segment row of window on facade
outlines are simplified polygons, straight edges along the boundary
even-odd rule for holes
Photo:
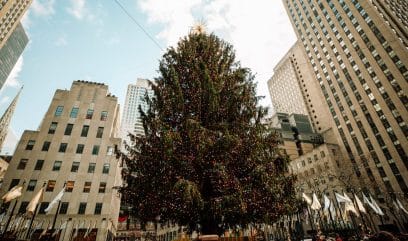
[[[21,159],[17,167],[18,170],[23,170],[27,167],[28,159]],[[62,165],[62,161],[58,160],[55,160],[52,169],[52,171],[60,171]],[[80,162],[78,161],[74,161],[71,166],[71,172],[78,172],[80,166]],[[37,161],[34,167],[34,170],[42,170],[44,162],[44,160],[37,160]],[[95,173],[96,165],[96,163],[89,163],[88,166],[87,172],[90,173]],[[104,163],[102,170],[103,175],[104,174],[109,174],[110,167],[110,163]]]
[[[27,192],[31,192],[35,190],[36,187],[39,180],[31,179],[28,183],[26,190]],[[49,180],[46,184],[45,191],[48,192],[53,192],[56,184],[56,180]],[[72,192],[74,188],[75,182],[76,181],[67,181],[65,187],[65,192]],[[92,182],[88,181],[86,181],[85,183],[84,181],[83,192],[86,193],[90,193],[91,189]],[[99,184],[98,193],[105,193],[107,184],[106,182],[100,182]],[[9,190],[20,183],[20,179],[12,179],[12,181],[9,187]]]
[[[59,214],[67,214],[68,212],[69,202],[61,202],[60,208],[59,210]],[[87,203],[85,202],[80,202],[77,214],[85,214],[86,209],[87,207]],[[22,201],[18,211],[18,213],[22,214],[26,212],[26,209],[29,202],[27,201]],[[39,207],[39,209],[38,213],[41,214],[46,214],[45,210],[48,206],[50,202],[42,202]],[[94,213],[96,215],[100,215],[102,211],[102,209],[103,203],[97,203],[95,204]]]
[[[64,135],[71,135],[72,132],[74,127],[74,124],[68,123],[64,131]],[[83,125],[82,127],[80,136],[83,137],[87,137],[90,127],[89,125]],[[52,122],[50,125],[48,132],[48,134],[54,134],[56,131],[58,124],[58,122]],[[96,138],[102,138],[104,130],[104,127],[98,127],[96,134]]]
[[[77,118],[79,110],[79,107],[73,107],[71,110],[69,117],[72,118]],[[57,117],[62,115],[64,108],[64,106],[57,106],[54,115],[55,116]],[[88,109],[85,116],[85,119],[92,119],[94,114],[94,110],[92,109]],[[102,111],[100,115],[100,119],[101,121],[105,121],[107,120],[108,112],[106,111]]]
[[[67,149],[68,145],[68,143],[60,143],[60,145],[58,149],[58,152],[65,153]],[[85,145],[83,144],[77,144],[76,153],[77,154],[83,154],[85,147]],[[27,142],[26,149],[27,150],[33,150],[35,144],[35,140],[30,140]],[[51,142],[49,141],[44,141],[41,151],[48,151],[51,145]],[[92,155],[97,155],[99,154],[100,146],[101,145],[93,145],[92,151]],[[114,149],[112,146],[108,146],[106,151],[106,155],[110,155],[109,156],[113,155]]]

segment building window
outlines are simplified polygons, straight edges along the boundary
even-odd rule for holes
[[[55,187],[56,181],[54,180],[49,180],[46,187],[46,192],[53,192],[53,191]]]
[[[84,193],[89,193],[91,188],[91,182],[85,182],[83,190]]]
[[[32,150],[35,144],[35,140],[29,140],[26,147],[26,150]]]
[[[48,151],[51,143],[52,142],[46,141],[43,143],[42,150],[43,151]]]
[[[45,209],[48,207],[49,203],[50,202],[42,202],[40,205],[39,210],[39,214],[45,214]]]
[[[67,143],[61,143],[59,148],[59,152],[63,152],[64,153],[65,152],[67,147]]]
[[[95,169],[96,163],[89,163],[88,169],[88,173],[94,173],[95,171]]]
[[[95,145],[93,146],[92,155],[98,155],[100,146],[99,145]]]
[[[78,154],[82,154],[84,149],[84,144],[78,144],[77,146],[76,153]]]
[[[107,149],[107,155],[111,156],[112,154],[113,156],[114,148],[112,146],[108,146]]]
[[[106,121],[107,120],[108,112],[106,111],[102,111],[101,114],[100,120],[102,121]]]
[[[12,179],[12,181],[11,182],[8,190],[10,190],[14,187],[18,185],[20,181],[20,179]]]
[[[75,181],[67,181],[65,189],[66,192],[72,192],[74,187]]]
[[[37,160],[36,164],[34,168],[34,170],[41,170],[43,166],[44,160]]]
[[[55,161],[53,166],[52,171],[60,171],[62,163],[62,161]]]
[[[102,138],[104,129],[104,127],[98,127],[97,134],[96,133],[96,138]]]
[[[89,129],[89,125],[84,125],[81,132],[81,137],[87,137]]]
[[[318,158],[317,154],[314,154],[314,160],[317,161],[318,159]]]
[[[55,116],[61,116],[62,112],[63,112],[63,108],[65,107],[62,106],[58,106],[55,111]]]
[[[101,214],[102,208],[102,203],[96,203],[95,207],[94,214],[97,215]]]
[[[92,119],[93,114],[94,110],[93,109],[89,109],[87,110],[86,119]]]
[[[101,182],[99,188],[99,193],[105,193],[106,187],[106,182]]]
[[[57,126],[58,123],[56,122],[52,122],[49,129],[48,134],[54,134],[56,130]]]
[[[70,114],[70,118],[77,118],[78,113],[79,109],[78,107],[73,107],[71,110]]]
[[[73,162],[71,168],[71,172],[78,172],[79,167],[80,163],[81,162]]]
[[[65,135],[71,135],[73,127],[73,124],[67,124],[64,134]]]
[[[325,153],[326,152],[322,151],[319,153],[321,154],[321,158],[324,158],[325,157]]]
[[[103,173],[104,174],[108,174],[109,173],[110,165],[109,163],[105,163],[103,166],[102,174]]]
[[[23,201],[23,203],[22,201],[18,211],[19,214],[22,214],[26,212],[26,208],[27,208],[29,202],[25,201]]]
[[[28,159],[21,159],[17,167],[18,170],[22,170],[25,169],[26,165],[27,165]]]
[[[37,180],[30,180],[27,186],[27,191],[34,191],[37,183]]]
[[[69,204],[68,202],[61,202],[60,211],[59,209],[59,214],[67,214],[67,212]]]
[[[85,214],[85,210],[86,210],[87,203],[83,202],[81,202],[79,206],[78,214]]]

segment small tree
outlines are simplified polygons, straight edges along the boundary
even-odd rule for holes
[[[223,229],[249,223],[272,222],[291,209],[292,201],[295,201],[292,176],[286,175],[287,160],[278,153],[276,136],[260,122],[266,112],[265,108],[257,107],[260,97],[256,97],[254,77],[248,68],[242,68],[236,60],[232,46],[216,37],[199,31],[190,34],[179,42],[177,48],[170,47],[160,62],[159,75],[151,85],[155,95],[149,99],[146,95],[146,100],[150,108],[145,114],[139,107],[142,117],[145,131],[145,136],[131,136],[132,144],[126,146],[127,153],[119,153],[126,162],[127,168],[123,174],[126,185],[121,190],[126,202],[132,206],[133,214],[142,221],[154,221],[158,215],[162,221],[171,220],[195,230],[199,224],[202,233],[221,233]]]

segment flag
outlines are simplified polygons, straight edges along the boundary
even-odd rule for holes
[[[91,223],[92,223],[90,220],[89,225],[85,233],[84,238],[88,236],[91,230]]]
[[[372,197],[370,194],[370,199],[372,204],[376,207],[377,211],[377,214],[383,216],[381,215],[385,215],[384,214],[380,207],[379,206]]]
[[[62,230],[63,225],[65,224],[66,226],[66,222],[67,222],[66,220],[63,224],[61,219],[60,223],[60,227],[59,228],[55,228],[54,233],[53,231],[52,237],[53,237],[58,234],[60,230]]]
[[[359,216],[359,215],[356,209],[355,208],[354,204],[352,203],[354,202],[346,202],[345,205],[345,210],[346,214],[348,212],[352,212],[358,216]]]
[[[408,212],[402,204],[398,199],[396,199],[397,201],[398,206],[404,213],[408,214]]]
[[[9,191],[4,195],[3,195],[2,199],[4,203],[7,203],[14,199],[15,199],[21,196],[22,194],[23,185],[16,185]]]
[[[32,234],[37,230],[41,228],[44,222],[44,220],[40,221],[42,222],[38,222],[36,226],[30,231],[29,238],[31,239]]]
[[[6,212],[3,212],[0,216],[0,224],[2,222],[5,216]]]
[[[79,223],[77,223],[76,226],[72,239],[75,239],[77,236],[78,235]]]
[[[64,187],[56,196],[49,204],[47,207],[44,211],[47,213],[52,209],[54,205],[60,201],[61,201],[62,196],[64,195],[65,189]]]
[[[42,201],[43,195],[44,187],[42,187],[29,203],[26,209],[28,215],[33,215],[37,205],[38,204]]]
[[[308,197],[304,192],[302,195],[303,198],[307,203],[309,205],[313,204],[312,203],[312,201],[310,197]]]
[[[313,193],[313,199],[311,207],[312,210],[317,210],[321,208],[321,205],[315,193]]]
[[[48,223],[48,224],[44,230],[42,232],[39,237],[40,238],[46,234],[50,226],[51,221],[49,222]]]
[[[366,213],[367,213],[365,208],[363,204],[356,194],[354,194],[354,197],[356,201],[358,209],[361,211],[359,212]]]
[[[374,211],[374,212],[378,214],[378,210],[377,210],[376,206],[374,206],[372,202],[366,197],[364,193],[361,195],[363,195],[363,199],[364,203],[368,204]]]
[[[331,203],[330,199],[325,195],[323,195],[324,203],[324,211],[328,211],[330,207]]]
[[[344,202],[344,203],[351,202],[352,202],[350,198],[344,193],[343,193],[344,195],[339,194],[335,192],[335,196],[337,200],[339,203]]]

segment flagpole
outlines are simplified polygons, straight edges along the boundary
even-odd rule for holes
[[[6,223],[5,228],[2,234],[2,236],[3,238],[6,233],[12,218],[14,212],[17,204],[18,202],[18,197],[15,201],[15,202],[12,209],[9,217]]]
[[[364,230],[367,230],[367,226],[364,218],[362,213],[361,212],[360,208],[355,197],[356,197],[356,195],[353,189],[352,192],[352,193],[354,197],[354,204],[357,208],[359,214],[361,218],[364,228]]]
[[[66,222],[67,222],[65,227],[64,230],[63,234],[60,236],[58,240],[60,240],[62,236],[62,241],[63,239],[64,241],[64,236],[65,236],[68,225],[68,224],[72,219],[73,218],[69,218]]]
[[[332,190],[334,197],[334,198],[336,202],[337,209],[338,209],[341,220],[340,224],[340,228],[343,228],[342,226],[345,226],[344,227],[345,230],[347,228],[345,227],[347,226],[343,225],[342,224],[343,221],[343,224],[346,224],[344,222],[344,218],[343,218],[341,210],[339,204],[337,200],[337,198],[335,194],[335,190]]]
[[[26,235],[26,239],[28,239],[28,237],[32,228],[33,222],[37,213],[38,208],[39,204],[40,203],[37,203],[33,213],[32,217],[30,221],[29,227]],[[42,187],[43,188],[45,187],[46,183],[45,181]]]
[[[14,204],[9,217],[6,224],[5,229],[3,232],[1,238],[2,236],[3,238],[6,233],[9,225],[11,221],[11,219],[15,210],[17,204],[19,199],[19,197],[17,197]],[[24,180],[22,184],[22,189],[24,189],[24,186],[26,181]]]
[[[61,204],[61,198],[58,202],[58,204],[56,212],[54,216],[54,217],[51,230],[54,230],[57,218]],[[63,189],[65,188],[66,184],[66,182],[64,182]]]

